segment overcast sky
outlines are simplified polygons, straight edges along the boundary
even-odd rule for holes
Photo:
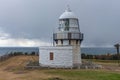
[[[120,0],[0,0],[0,46],[42,46],[51,45],[52,39],[52,35],[55,28],[58,27],[58,20],[59,16],[63,13],[66,8],[66,5],[69,4],[72,11],[77,15],[79,19],[81,32],[84,33],[84,40],[82,44],[82,47],[96,47],[94,46],[101,47],[108,47],[112,46],[116,43],[120,43]]]

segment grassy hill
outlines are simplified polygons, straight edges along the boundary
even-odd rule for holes
[[[69,69],[24,69],[24,67],[28,61],[38,61],[38,56],[16,56],[12,57],[5,61],[0,62],[0,80],[119,80],[120,78],[120,71],[110,70],[106,68],[97,70],[89,69],[85,69],[81,70],[80,68],[80,70],[76,69],[71,70]],[[106,63],[105,66],[110,66],[112,63],[110,65]]]

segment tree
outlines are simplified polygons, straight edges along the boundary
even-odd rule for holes
[[[118,65],[119,63],[119,58],[120,60],[119,53],[119,49],[120,45],[118,44],[116,44],[114,45],[117,51],[118,61]]]
[[[31,55],[35,55],[35,54],[34,50],[31,54]]]

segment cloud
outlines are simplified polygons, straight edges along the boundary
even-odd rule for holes
[[[95,46],[99,46],[112,45],[115,43],[120,42],[119,32],[120,28],[120,10],[119,6],[120,0],[51,0],[53,1],[49,0],[0,0],[0,27],[1,25],[3,30],[0,33],[0,40],[4,41],[3,42],[7,40],[13,42],[11,41],[15,41],[15,43],[19,45],[23,43],[29,45],[35,44],[36,39],[37,40],[39,45],[43,45],[42,42],[44,43],[48,42],[49,43],[51,39],[54,28],[59,26],[59,22],[58,19],[59,17],[66,8],[65,8],[67,4],[70,4],[71,10],[78,16],[80,23],[80,28],[81,32],[83,32],[85,36],[84,35],[84,40],[82,44],[88,46],[94,45]],[[26,41],[31,42],[33,43],[31,44],[26,42]]]
[[[1,26],[0,29],[0,39],[3,40],[9,38],[10,38],[10,34],[9,34],[5,32],[4,31]]]
[[[0,39],[3,40],[10,37],[10,35],[6,33],[2,32],[0,32]]]
[[[2,28],[0,28],[0,46],[3,47],[3,46],[6,47],[4,46],[9,47],[7,46],[12,47],[14,46],[19,47],[17,46],[24,47],[33,47],[46,46],[50,46],[50,43],[48,42],[42,41],[38,39],[34,39],[20,38],[13,38],[12,39],[11,34],[7,33],[2,30]]]
[[[50,46],[50,43],[39,40],[31,39],[32,40],[28,39],[12,39],[8,38],[10,39],[0,39],[0,46],[3,47],[4,46],[5,47],[9,47],[7,46],[12,47],[33,47],[46,46]]]
[[[12,47],[16,47],[14,46],[19,47],[17,46],[24,47],[33,47],[46,46],[50,46],[50,43],[43,41],[35,39],[16,39],[8,38],[6,39],[0,39],[0,46],[3,47],[4,46],[5,47],[9,47],[7,46]]]

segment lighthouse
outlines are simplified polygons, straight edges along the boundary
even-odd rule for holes
[[[80,47],[81,43],[83,40],[83,33],[80,32],[79,20],[78,19],[74,13],[73,13],[69,7],[70,6],[68,6],[64,13],[59,17],[59,28],[58,26],[57,31],[53,34],[54,38],[53,36],[54,44],[54,46],[72,46],[73,48],[73,65],[76,66],[81,64],[81,54]]]
[[[59,18],[59,22],[58,26],[56,30],[53,34],[53,44],[54,44],[53,46],[45,47],[40,47],[39,60],[39,62],[40,66],[44,67],[63,68],[76,68],[80,67],[81,63],[81,52],[80,47],[81,43],[83,40],[83,33],[80,32],[80,29],[78,17],[75,15],[69,7],[68,5],[67,8],[62,14]]]

